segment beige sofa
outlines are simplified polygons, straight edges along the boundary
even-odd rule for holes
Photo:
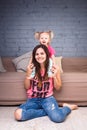
[[[75,103],[79,105],[80,106],[87,106],[87,57],[80,57],[76,58],[70,57],[72,58],[62,58],[62,62],[61,60],[63,72],[61,73],[62,85],[61,89],[58,91],[54,90],[54,95],[59,103],[60,104],[64,102],[73,103]],[[24,88],[24,84],[25,72],[17,72],[15,67],[13,63],[12,62],[13,57],[2,57],[2,60],[4,68],[8,71],[4,72],[1,72],[0,75],[0,105],[18,105],[22,103],[26,100],[26,90]]]

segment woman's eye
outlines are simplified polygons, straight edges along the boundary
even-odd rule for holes
[[[44,53],[41,53],[42,56]]]
[[[38,56],[38,53],[34,54],[37,56]]]

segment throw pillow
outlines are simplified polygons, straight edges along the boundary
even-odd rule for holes
[[[29,63],[29,60],[32,54],[31,50],[30,52],[24,54],[20,56],[13,59],[12,61],[14,64],[16,68],[17,72],[26,72],[27,67]]]
[[[62,60],[62,56],[58,56],[60,57],[55,57],[55,61],[56,65],[58,65],[59,68],[61,73],[63,73],[62,65],[61,60]]]
[[[6,70],[3,65],[2,60],[0,55],[0,72],[6,72]]]

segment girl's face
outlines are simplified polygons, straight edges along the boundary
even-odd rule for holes
[[[44,50],[42,48],[38,48],[36,52],[35,57],[36,61],[40,64],[44,63],[46,60],[46,54]]]
[[[50,38],[48,33],[41,33],[40,36],[39,40],[40,44],[44,44],[44,45],[48,46],[48,45],[50,42]]]

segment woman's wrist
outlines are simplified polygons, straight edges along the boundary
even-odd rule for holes
[[[26,79],[31,79],[31,77],[30,76],[26,76]]]
[[[31,79],[30,74],[26,73],[26,77],[27,79]]]

